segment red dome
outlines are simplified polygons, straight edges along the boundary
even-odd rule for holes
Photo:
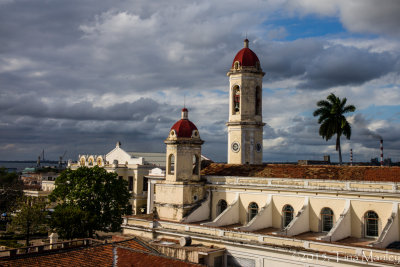
[[[178,121],[172,126],[171,130],[175,130],[177,137],[185,137],[190,138],[192,135],[193,130],[197,130],[197,127],[190,121],[186,119],[182,119]]]
[[[171,130],[175,130],[177,138],[178,137],[183,137],[190,138],[192,135],[193,130],[197,130],[197,128],[192,122],[188,120],[188,110],[185,108],[183,108],[182,111],[182,119],[177,122],[172,126]]]
[[[239,51],[236,55],[234,59],[232,64],[232,68],[234,67],[234,63],[238,60],[241,66],[250,67],[257,66],[257,61],[258,63],[260,62],[257,56],[252,50],[248,48],[249,46],[249,40],[246,38],[244,41],[244,48]]]
[[[237,53],[233,61],[232,66],[233,67],[235,62],[238,61],[239,61],[241,66],[256,66],[256,62],[259,62],[259,60],[257,56],[251,49],[247,48],[243,48]]]

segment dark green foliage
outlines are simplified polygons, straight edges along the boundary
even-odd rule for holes
[[[342,164],[342,160],[340,142],[340,138],[342,134],[349,140],[351,136],[351,127],[346,118],[344,114],[355,111],[356,110],[355,106],[351,105],[346,106],[347,99],[345,98],[341,99],[332,93],[327,97],[327,100],[321,100],[317,103],[318,109],[315,110],[313,114],[315,116],[319,116],[318,123],[320,124],[319,133],[326,141],[330,140],[336,133],[336,149],[339,153],[339,163]]]
[[[18,232],[25,235],[26,242],[26,246],[29,246],[29,242],[31,237],[33,233],[42,232],[47,229],[47,221],[46,217],[47,213],[46,208],[46,204],[44,200],[39,198],[26,197],[22,197],[19,201],[16,207],[16,214],[13,218],[9,230],[11,231]]]
[[[118,178],[116,173],[109,173],[104,169],[96,166],[92,168],[81,167],[74,171],[69,169],[65,170],[55,181],[56,188],[49,197],[51,201],[58,203],[52,216],[52,226],[58,233],[62,237],[70,239],[76,237],[92,237],[95,231],[119,231],[122,221],[122,216],[128,212],[128,203],[130,198],[127,181]]]
[[[0,246],[5,246],[9,248],[18,248],[23,246],[24,245],[20,244],[15,240],[1,240],[0,238]]]
[[[8,173],[5,168],[0,168],[0,214],[11,211],[13,207],[16,203],[18,199],[22,196],[23,192],[22,189],[23,185],[16,173]]]
[[[86,229],[86,225],[91,225],[95,222],[91,221],[90,214],[81,210],[81,209],[75,206],[62,203],[56,207],[52,215],[51,227],[57,231],[60,237],[67,239],[79,238],[83,238],[87,236],[88,229]]]

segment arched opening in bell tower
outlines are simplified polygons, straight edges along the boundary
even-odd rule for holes
[[[233,87],[232,94],[232,99],[233,103],[232,107],[233,107],[232,113],[233,115],[241,113],[240,112],[240,89],[238,85],[236,85]]]
[[[168,174],[174,174],[175,170],[175,156],[172,154],[171,153],[168,157],[168,163],[167,167],[168,169]]]
[[[255,115],[261,115],[262,109],[262,92],[260,87],[258,86],[256,87],[256,91],[255,108]]]
[[[200,163],[199,156],[197,155],[193,155],[193,173],[194,175],[198,175],[199,173],[199,167]]]

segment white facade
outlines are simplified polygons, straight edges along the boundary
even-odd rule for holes
[[[166,166],[161,161],[161,159],[165,159],[165,153],[150,153],[146,152],[142,153],[138,152],[128,152],[121,148],[121,142],[117,142],[116,147],[105,155],[79,155],[79,160],[75,163],[69,162],[68,167],[74,170],[82,166],[92,167],[97,166],[104,168],[108,171],[117,173],[118,176],[128,181],[128,188],[131,194],[130,204],[132,207],[132,213],[135,214],[147,213],[147,198],[148,184],[147,180],[144,176],[148,174],[150,170],[156,167],[164,168]]]

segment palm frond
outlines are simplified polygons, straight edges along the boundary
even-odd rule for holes
[[[340,102],[340,106],[341,110],[343,110],[346,104],[347,100],[347,98],[343,98]]]
[[[317,106],[319,107],[326,108],[330,109],[332,106],[333,105],[329,102],[325,100],[321,100],[317,102]]]
[[[343,127],[343,135],[349,140],[351,136],[351,126],[346,120],[346,124]]]
[[[330,109],[328,109],[324,107],[320,108],[314,111],[313,115],[316,116],[326,114],[330,114]]]
[[[349,106],[345,106],[343,109],[342,115],[343,114],[351,112],[354,112],[356,109],[354,105],[347,105]]]

